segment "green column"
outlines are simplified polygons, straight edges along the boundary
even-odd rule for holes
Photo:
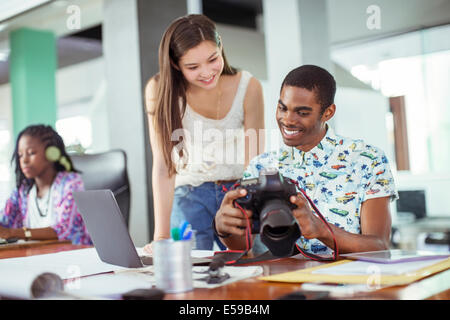
[[[57,107],[56,100],[55,75],[57,64],[56,39],[52,32],[23,28],[10,32],[10,55],[9,68],[12,97],[13,134],[15,138],[22,129],[31,124],[43,123],[55,127]]]

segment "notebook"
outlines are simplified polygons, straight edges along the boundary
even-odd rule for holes
[[[152,265],[152,256],[139,256],[129,233],[123,216],[111,190],[91,190],[85,191],[73,192],[73,197],[93,242],[95,248],[101,260],[111,264],[129,268],[139,268]],[[193,265],[203,265],[211,262],[211,258],[192,258]]]

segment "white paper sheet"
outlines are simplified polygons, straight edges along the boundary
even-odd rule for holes
[[[87,248],[77,250],[15,258],[0,259],[0,296],[14,297],[27,299],[32,298],[30,289],[33,281],[38,275],[48,272],[53,273],[65,280],[70,279],[70,281],[66,281],[65,291],[82,296],[92,296],[113,297],[133,289],[150,287],[154,280],[153,274],[151,273],[152,267],[148,267],[136,269],[121,267],[106,263],[100,260],[95,248]],[[215,251],[203,250],[192,250],[192,257],[208,257],[213,255]],[[255,269],[248,273],[243,273],[233,278],[237,280],[255,274]],[[138,254],[144,254],[143,248],[137,248]],[[116,272],[116,274],[101,274],[108,272]],[[80,277],[91,276],[84,278]]]
[[[112,273],[96,275],[82,278],[66,284],[65,291],[76,296],[85,296],[106,299],[120,299],[123,293],[136,289],[148,289],[152,287],[152,278],[145,275],[145,273],[133,272],[124,272],[115,274]]]
[[[3,269],[2,270],[0,266],[0,296],[21,299],[30,299],[35,298],[32,294],[31,288],[33,282],[36,278],[42,274],[42,272],[35,270],[36,271],[30,270],[25,274],[22,269],[13,269],[9,270],[5,273]],[[53,274],[54,279],[58,280],[62,287],[62,281],[57,275]]]
[[[51,272],[56,274],[63,279],[77,278],[83,276],[113,271],[125,268],[105,263],[100,260],[95,248],[86,248],[84,249],[74,250],[48,254],[38,255],[16,258],[0,259],[0,285],[2,277],[8,277],[8,273],[13,271],[22,272],[23,274],[36,273]]]

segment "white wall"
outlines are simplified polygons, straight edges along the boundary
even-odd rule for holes
[[[366,143],[371,144],[382,149],[385,153],[387,157],[397,186],[395,158],[392,141],[389,141],[388,133],[388,129],[386,125],[386,114],[388,111],[388,99],[379,93],[370,89],[366,89],[343,87],[337,87],[336,98],[335,96],[336,112],[331,124],[334,128],[336,133],[340,135],[352,138],[363,139]],[[394,220],[396,219],[396,207],[395,202],[390,202],[391,214]]]
[[[103,57],[94,59],[70,66],[59,69],[56,76],[57,78],[57,101],[59,106],[63,108],[67,105],[71,104],[77,101],[80,101],[92,98],[98,88],[101,81],[104,77],[104,66]]]
[[[388,141],[388,135],[386,125],[386,114],[389,110],[388,99],[376,91],[354,88],[338,87],[335,100],[336,107],[336,111],[333,124],[336,132],[341,135],[353,138],[363,138],[365,142],[381,148],[386,154],[392,164],[395,160],[392,148]]]
[[[254,30],[229,25],[217,24],[218,31],[223,41],[225,53],[228,61],[232,66],[245,69],[251,73],[257,78],[261,80],[267,79],[266,57],[264,37],[264,34]]]
[[[58,118],[63,118],[80,115],[86,116],[91,120],[92,134],[93,136],[92,143],[88,148],[87,152],[92,153],[102,152],[110,149],[109,135],[108,134],[109,127],[107,119],[107,106],[105,98],[106,84],[105,79],[104,58],[101,57],[57,70],[57,90],[58,112]]]

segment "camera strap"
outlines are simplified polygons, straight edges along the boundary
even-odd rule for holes
[[[214,253],[213,261],[222,260],[227,265],[231,265],[236,266],[245,264],[249,264],[264,261],[273,260],[290,257],[290,255],[283,257],[274,256],[269,250],[257,256],[253,257],[245,257],[249,251],[239,251],[227,250],[225,251],[219,251]]]
[[[294,183],[298,189],[306,199],[316,214],[319,218],[325,225],[330,232],[333,238],[333,245],[334,245],[332,257],[325,257],[317,255],[311,253],[307,253],[296,243],[295,245],[298,251],[304,256],[316,261],[335,261],[338,259],[339,255],[338,247],[336,239],[333,230],[314,203],[306,193],[305,189],[300,188],[298,182],[292,179],[290,179],[292,183]]]

